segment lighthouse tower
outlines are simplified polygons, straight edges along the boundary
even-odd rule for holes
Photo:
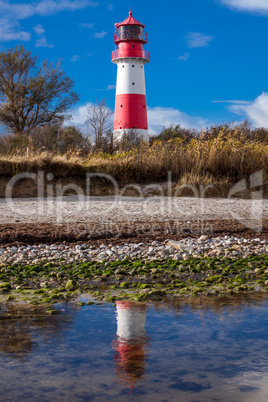
[[[145,84],[144,65],[150,61],[150,52],[143,50],[143,45],[147,43],[147,34],[144,35],[143,30],[145,26],[139,22],[133,17],[130,10],[128,18],[121,23],[115,24],[115,51],[112,52],[112,62],[117,64],[117,73],[116,96],[114,122],[114,138],[116,141],[120,140],[125,132],[131,134],[133,131],[146,140],[148,137],[148,125]]]

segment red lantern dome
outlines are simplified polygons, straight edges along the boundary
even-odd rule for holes
[[[144,28],[146,26],[136,20],[133,16],[132,13],[132,11],[129,11],[129,15],[127,19],[126,19],[121,23],[115,24],[117,27],[129,25],[133,25],[140,26]]]

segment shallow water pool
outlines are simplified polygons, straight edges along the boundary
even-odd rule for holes
[[[62,313],[54,316],[38,315],[38,308],[29,315],[23,306],[8,306],[9,311],[18,311],[22,318],[4,320],[0,320],[0,400],[7,401],[127,401],[242,401],[267,402],[268,395],[268,298],[262,295],[244,298],[240,297],[225,299],[196,298],[144,304],[131,302],[118,302],[114,305],[107,304],[79,307],[76,302],[61,304],[56,306]],[[86,296],[82,296],[82,300],[87,301]]]

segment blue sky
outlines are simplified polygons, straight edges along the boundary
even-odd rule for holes
[[[268,126],[268,86],[267,77],[268,55],[268,0],[168,0],[164,1],[120,0],[38,0],[34,1],[0,0],[0,51],[22,44],[39,57],[40,61],[47,59],[52,62],[61,59],[63,69],[75,82],[77,91],[80,95],[80,101],[73,111],[73,122],[82,125],[85,119],[84,114],[87,105],[103,98],[107,99],[107,105],[113,109],[115,98],[116,66],[111,63],[111,52],[114,48],[113,36],[114,32],[114,23],[123,21],[128,15],[130,5],[134,17],[146,25],[145,29],[148,33],[148,42],[144,47],[151,52],[151,62],[145,67],[147,98],[150,132],[155,133],[165,126],[181,123],[185,127],[201,128],[211,124],[243,120],[247,118],[256,126]]]

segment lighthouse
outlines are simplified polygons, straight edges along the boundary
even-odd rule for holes
[[[130,10],[128,18],[121,23],[115,24],[115,33],[114,37],[115,45],[115,49],[112,53],[112,62],[117,64],[117,72],[116,95],[114,121],[114,138],[116,142],[121,139],[124,133],[129,134],[135,132],[140,137],[146,140],[148,139],[148,124],[146,98],[145,82],[144,65],[150,61],[150,53],[143,49],[143,45],[147,43],[147,35],[143,31],[145,26],[134,18]]]

